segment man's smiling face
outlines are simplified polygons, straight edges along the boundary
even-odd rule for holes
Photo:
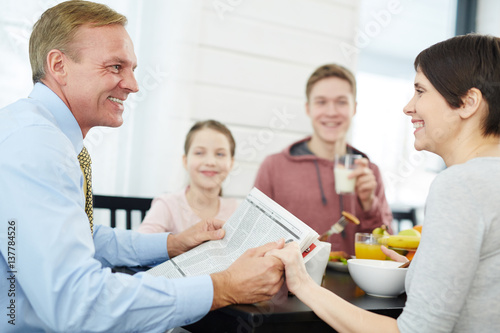
[[[129,94],[138,91],[138,85],[134,73],[137,63],[131,39],[123,26],[118,24],[114,24],[100,27],[82,26],[77,32],[74,40],[71,44],[73,59],[68,55],[64,55],[67,78],[66,85],[62,88],[65,97],[65,101],[77,120],[84,135],[94,126],[100,126],[119,127],[123,122],[124,102]]]

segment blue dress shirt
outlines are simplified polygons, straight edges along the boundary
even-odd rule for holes
[[[198,320],[209,311],[213,298],[213,286],[210,276],[175,279],[151,276],[145,273],[130,275],[111,272],[110,266],[123,265],[151,265],[167,260],[166,241],[168,234],[142,234],[95,225],[94,237],[91,236],[88,218],[84,210],[83,178],[77,157],[83,146],[82,133],[72,113],[59,97],[43,84],[37,83],[28,99],[22,99],[0,110],[0,332],[163,332],[169,328],[187,324]]]

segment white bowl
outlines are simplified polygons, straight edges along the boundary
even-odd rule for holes
[[[355,283],[369,295],[381,297],[396,297],[405,291],[405,277],[407,272],[407,268],[398,268],[402,263],[393,261],[385,260],[359,259],[350,259],[347,261],[349,272]]]

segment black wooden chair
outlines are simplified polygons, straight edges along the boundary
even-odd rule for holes
[[[139,211],[141,215],[141,221],[145,218],[146,212],[150,209],[152,198],[127,197],[115,196],[93,195],[94,208],[101,209],[108,209],[110,212],[110,227],[116,227],[117,220],[116,215],[117,210],[124,210],[126,214],[126,229],[132,229],[132,211]]]
[[[392,208],[393,222],[392,226],[393,226],[393,229],[395,229],[394,227],[397,226],[397,230],[393,230],[395,232],[393,233],[399,233],[397,232],[401,231],[401,226],[404,221],[409,221],[412,225],[412,227],[416,225],[417,225],[417,218],[416,209],[414,208]]]

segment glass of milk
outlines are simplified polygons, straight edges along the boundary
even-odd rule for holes
[[[356,178],[348,179],[348,177],[356,167],[354,160],[358,159],[363,157],[358,154],[346,154],[344,155],[336,155],[335,158],[334,169],[335,185],[335,189],[338,194],[346,194],[353,193],[355,189]]]

